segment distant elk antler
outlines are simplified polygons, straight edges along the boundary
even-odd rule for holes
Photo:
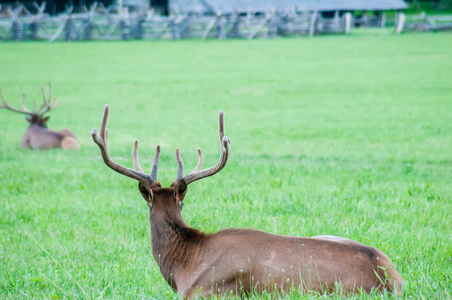
[[[105,164],[116,172],[137,180],[140,193],[150,208],[150,219],[153,255],[160,268],[161,273],[173,290],[185,298],[261,294],[265,291],[286,293],[294,289],[311,290],[327,294],[335,292],[347,294],[354,293],[369,292],[374,289],[381,291],[385,290],[400,295],[402,291],[402,278],[390,260],[382,251],[345,238],[330,236],[317,236],[312,238],[281,236],[250,229],[226,229],[213,234],[206,234],[187,225],[180,215],[189,183],[219,173],[228,162],[231,148],[229,138],[224,135],[224,114],[220,110],[219,119],[219,131],[221,152],[219,162],[211,168],[202,169],[204,159],[201,150],[198,148],[198,163],[192,173],[183,176],[184,167],[179,149],[175,149],[178,168],[176,180],[167,188],[162,187],[157,180],[158,161],[161,148],[157,146],[150,174],[145,174],[138,160],[138,140],[134,142],[132,153],[134,169],[130,169],[114,162],[109,155],[107,143],[107,121],[110,107],[106,105],[104,111],[99,134],[96,128],[91,133],[94,142],[98,145]]]
[[[22,110],[13,108],[8,104],[0,88],[0,93],[3,103],[4,104],[0,104],[0,108],[5,108],[11,111],[28,115],[26,118],[30,125],[22,139],[21,148],[40,149],[58,148],[69,149],[79,149],[79,144],[72,132],[68,129],[64,129],[59,131],[55,131],[47,129],[47,123],[50,117],[43,116],[48,112],[55,109],[58,105],[58,98],[51,104],[51,87],[49,83],[48,90],[48,96],[46,96],[44,89],[41,87],[43,102],[41,106],[37,107],[35,102],[34,110],[30,111],[25,104],[25,95],[22,93],[22,101],[21,99]]]
[[[44,88],[41,88],[41,91],[43,99],[43,104],[37,109],[36,113],[40,116],[42,117],[44,114],[50,111],[55,109],[58,105],[59,104],[58,99],[59,98],[55,98],[55,101],[52,105],[51,102],[51,97],[52,93],[51,90],[51,86],[49,83],[48,88],[48,96],[46,97],[45,93]]]
[[[38,108],[36,108],[36,102],[33,112],[32,112],[26,107],[24,102],[25,100],[25,94],[22,94],[22,101],[21,99],[22,110],[16,109],[10,106],[8,102],[6,100],[3,94],[1,88],[0,90],[0,94],[2,98],[3,102],[3,105],[0,105],[0,108],[5,108],[10,110],[16,112],[29,115],[32,116],[38,116],[43,117],[44,114],[49,111],[55,109],[58,105],[58,101],[57,97],[55,101],[52,105],[50,102],[51,98],[51,87],[49,83],[48,99],[47,99],[43,88],[41,88],[41,90],[43,98],[43,104]]]

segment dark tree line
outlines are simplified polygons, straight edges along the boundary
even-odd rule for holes
[[[90,7],[95,0],[46,0],[46,12],[50,14],[56,14],[64,11],[67,7],[72,6],[76,9],[82,9],[83,5],[84,6]],[[44,0],[37,0],[29,1],[31,0],[22,1],[0,0],[1,5],[8,4],[15,8],[19,3],[24,5],[28,10],[33,11],[35,10],[33,4],[35,1],[40,6]],[[102,3],[106,6],[112,4],[115,0],[102,0],[96,2]]]
[[[57,14],[62,12],[66,10],[68,6],[73,6],[76,12],[82,10],[84,6],[89,7],[95,2],[101,3],[105,6],[108,6],[117,1],[113,0],[97,0],[99,1],[91,0],[46,0],[46,12],[50,14]],[[34,11],[33,3],[35,2],[41,5],[44,0],[32,0],[18,1],[4,0],[0,0],[0,4],[5,5],[11,5],[14,7],[20,3],[25,5],[30,11]],[[149,0],[150,5],[161,10],[166,11],[168,6],[168,0]]]

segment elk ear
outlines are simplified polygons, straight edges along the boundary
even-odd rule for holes
[[[44,122],[48,122],[48,121],[50,118],[50,116],[48,116],[43,119]]]
[[[154,198],[154,194],[152,190],[153,189],[149,189],[142,183],[140,181],[138,187],[141,194],[143,198],[148,204],[148,205],[152,205]]]
[[[187,190],[187,184],[185,180],[184,179],[180,179],[182,180],[179,180],[175,188],[175,196],[177,201],[180,202],[184,200]]]
[[[29,115],[28,117],[27,115],[26,119],[31,125],[31,121],[32,119]]]

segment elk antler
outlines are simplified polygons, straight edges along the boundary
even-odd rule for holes
[[[49,82],[48,89],[49,89],[48,94],[48,99],[47,99],[43,88],[41,88],[41,90],[44,102],[37,110],[36,107],[36,102],[35,102],[33,111],[31,111],[26,107],[24,102],[25,98],[25,94],[22,94],[22,99],[21,103],[22,107],[23,110],[15,109],[11,107],[4,97],[0,88],[0,94],[2,98],[3,102],[3,105],[0,105],[0,108],[6,108],[12,111],[24,114],[27,114],[31,116],[36,115],[41,117],[46,113],[51,110],[55,109],[58,105],[58,101],[57,97],[55,101],[52,105],[51,102],[51,86]]]
[[[3,105],[0,104],[0,108],[5,108],[10,110],[16,112],[29,115],[33,115],[33,113],[28,110],[25,106],[24,102],[25,96],[26,95],[22,94],[22,106],[23,110],[15,109],[11,107],[4,97],[1,88],[0,90],[0,94],[2,98],[3,102]]]
[[[134,166],[135,170],[125,167],[113,161],[110,156],[108,152],[107,137],[108,136],[107,123],[109,112],[109,105],[106,105],[105,107],[103,116],[100,128],[100,135],[98,135],[97,128],[94,128],[91,134],[94,141],[98,146],[100,150],[101,154],[106,165],[115,171],[119,173],[144,183],[151,184],[157,181],[157,176],[158,162],[160,150],[160,146],[157,147],[153,163],[153,167],[150,175],[144,173],[139,163],[138,156],[138,140],[135,140],[132,153],[133,161]]]
[[[191,183],[195,181],[215,174],[222,170],[226,164],[229,158],[230,154],[230,146],[231,148],[230,140],[224,133],[224,112],[220,110],[219,115],[219,134],[221,150],[220,158],[218,163],[214,166],[203,170],[202,168],[204,160],[201,149],[198,147],[198,163],[193,172],[187,175],[183,176],[183,171],[184,167],[182,159],[180,155],[180,150],[176,148],[176,159],[178,163],[177,181],[184,179],[187,184]]]
[[[41,88],[41,91],[44,103],[37,109],[36,114],[39,114],[37,115],[42,116],[47,112],[54,109],[58,106],[58,98],[56,98],[54,103],[51,106],[50,100],[51,102],[51,86],[49,82],[48,89],[48,100],[46,97],[45,93],[44,88]]]

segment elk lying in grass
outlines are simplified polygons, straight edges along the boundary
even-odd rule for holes
[[[289,291],[293,288],[329,293],[340,290],[345,293],[369,292],[373,289],[401,294],[402,278],[386,255],[379,250],[348,239],[331,236],[320,236],[311,238],[274,235],[260,231],[248,229],[226,229],[213,234],[206,234],[187,225],[181,217],[181,212],[188,185],[194,181],[219,173],[227,163],[230,153],[230,139],[224,135],[224,123],[222,110],[219,116],[219,131],[221,146],[221,152],[219,162],[211,168],[203,169],[203,154],[198,148],[198,164],[192,173],[184,176],[183,163],[178,149],[176,149],[176,158],[178,165],[177,179],[167,188],[163,188],[157,180],[157,175],[160,146],[157,147],[150,174],[144,173],[138,161],[138,140],[134,142],[132,154],[134,169],[130,169],[114,162],[109,155],[107,143],[107,122],[109,111],[108,104],[104,111],[99,135],[95,127],[92,132],[92,138],[99,148],[105,164],[116,172],[137,180],[140,193],[150,208],[150,219],[153,255],[165,279],[174,290],[185,298],[192,298],[196,296],[261,294],[264,290],[271,292]]]
[[[44,90],[42,88],[43,103],[39,108],[35,108],[32,112],[24,104],[25,95],[22,95],[22,110],[16,109],[11,107],[4,97],[0,89],[0,93],[3,103],[0,108],[5,108],[14,112],[28,115],[26,118],[30,125],[24,135],[21,142],[21,148],[27,149],[48,149],[52,148],[73,149],[79,149],[79,144],[72,132],[68,129],[64,129],[59,131],[55,131],[47,129],[47,123],[50,117],[49,116],[45,117],[44,115],[48,112],[56,108],[58,104],[58,99],[54,103],[50,103],[51,99],[51,87],[49,84],[48,100],[46,97]]]

